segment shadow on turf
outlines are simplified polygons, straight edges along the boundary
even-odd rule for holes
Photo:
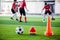
[[[47,23],[45,21],[44,23],[40,21],[28,21],[27,23],[23,22],[18,22],[14,20],[0,20],[0,24],[4,24],[13,25],[26,25],[30,26],[28,25],[32,26],[30,25],[39,26],[46,26]],[[60,22],[51,22],[52,27],[60,27],[60,24],[59,26]]]
[[[31,36],[40,36],[50,37],[54,37],[55,36],[60,37],[60,35],[59,35],[47,36],[40,34],[42,35],[38,34],[35,34]],[[26,36],[30,36],[32,35],[30,34],[17,34],[20,35]]]
[[[43,36],[45,35],[33,34],[19,34],[17,35],[24,36]]]
[[[19,22],[12,20],[0,20],[0,24],[5,24],[12,25],[10,24],[15,25],[30,25],[41,26],[46,26],[46,23],[41,22],[37,21],[28,21],[27,23],[23,22]],[[38,24],[37,25],[37,23],[38,23]]]
[[[60,35],[59,35],[47,36],[38,34],[34,35],[26,34],[19,34],[17,35],[24,36],[32,36],[30,37],[35,36],[37,36],[42,38],[46,38],[53,39],[60,40]]]

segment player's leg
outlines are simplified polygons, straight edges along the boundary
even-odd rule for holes
[[[20,22],[22,22],[22,9],[19,9],[20,15]]]
[[[52,15],[52,20],[55,20],[54,15],[52,12],[51,17]]]
[[[54,20],[55,20],[53,15],[49,10],[49,15],[51,15],[53,21]]]
[[[45,11],[43,18],[43,22],[47,21],[46,20],[47,11],[46,13]]]
[[[12,14],[11,19],[13,19],[13,17],[14,17],[16,12],[12,9],[11,10]]]
[[[14,12],[11,16],[11,18],[12,20],[14,16]]]
[[[26,14],[24,9],[23,9],[24,21],[27,22],[27,19]]]
[[[22,14],[20,17],[20,22],[22,22]]]
[[[25,13],[23,14],[24,16],[24,21],[27,22],[27,18]]]
[[[18,22],[18,17],[16,13],[15,12],[15,17]]]

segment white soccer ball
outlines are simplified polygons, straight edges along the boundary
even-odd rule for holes
[[[16,33],[18,34],[22,34],[23,33],[23,29],[22,26],[18,26],[16,29]]]

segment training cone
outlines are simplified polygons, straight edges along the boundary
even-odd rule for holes
[[[51,27],[50,16],[48,16],[47,22],[46,33],[45,31],[44,35],[49,36],[53,36],[52,28]]]
[[[35,35],[36,34],[36,30],[34,26],[32,26],[29,31],[30,31],[30,33],[31,35]]]

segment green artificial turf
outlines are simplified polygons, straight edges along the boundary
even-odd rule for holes
[[[45,36],[44,33],[46,30],[47,21],[43,23],[42,21],[42,17],[27,17],[27,23],[23,22],[25,21],[21,22],[14,20],[16,19],[12,20],[11,21],[10,17],[4,17],[0,16],[0,40],[60,40],[60,18],[59,17],[54,20],[55,21],[51,20],[51,24],[52,30],[54,34],[54,36]],[[21,25],[23,27],[24,31],[22,35],[17,34],[16,31],[16,27],[18,26]],[[34,35],[34,36],[29,34],[29,30],[31,26],[32,27],[33,25],[36,29],[36,35]]]

